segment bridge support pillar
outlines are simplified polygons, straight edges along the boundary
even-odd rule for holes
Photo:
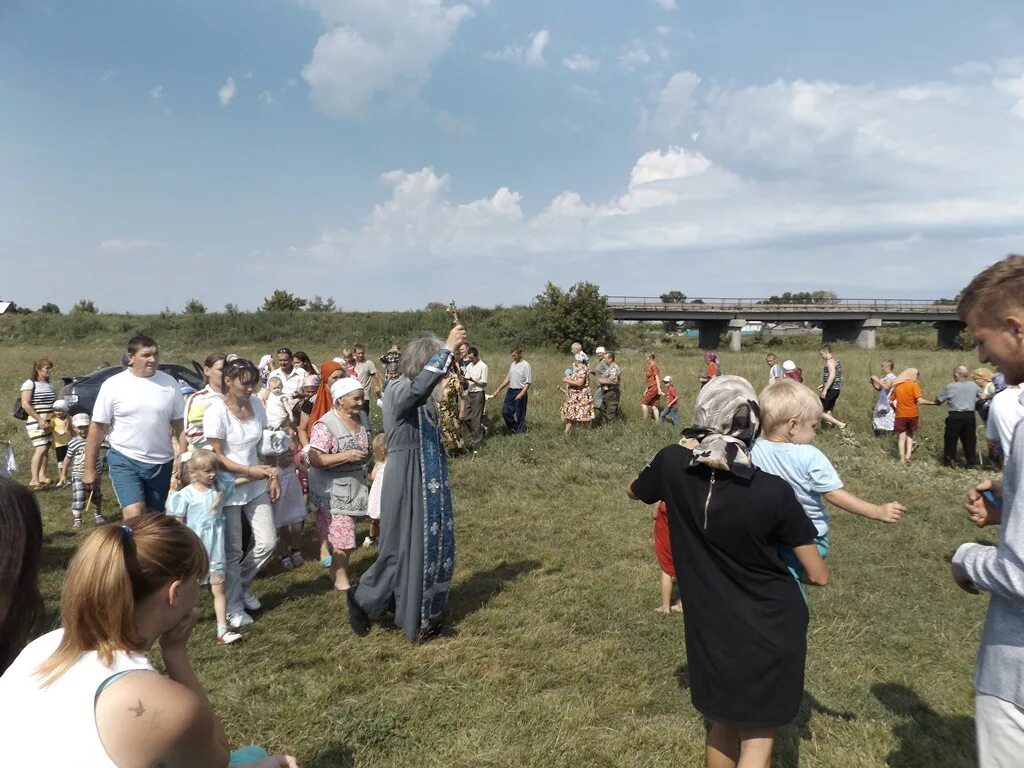
[[[699,320],[695,322],[698,330],[698,344],[700,349],[705,350],[713,350],[718,349],[720,345],[721,337],[729,327],[729,321],[725,320],[716,319],[714,320]]]
[[[736,352],[740,352],[742,348],[742,329],[748,322],[744,319],[734,319],[729,321],[728,325],[730,341],[730,350]]]
[[[823,321],[822,326],[822,342],[827,344],[837,341],[850,342],[861,348],[872,349],[876,348],[876,331],[882,324],[881,319],[871,318],[863,320],[839,320]]]
[[[942,321],[934,323],[938,333],[938,347],[944,349],[955,349],[960,347],[959,339],[959,335],[966,326],[961,321]]]

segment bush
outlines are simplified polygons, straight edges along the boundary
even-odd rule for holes
[[[186,303],[183,312],[188,315],[205,314],[207,310],[206,306],[197,299],[193,298]]]
[[[308,303],[306,300],[294,295],[287,291],[282,289],[276,289],[270,297],[266,297],[260,311],[271,312],[292,312],[302,310],[304,306]]]
[[[44,314],[61,314],[61,310],[57,304],[48,302],[44,304],[39,308],[38,312]]]
[[[534,303],[534,309],[537,314],[537,324],[545,343],[567,351],[573,342],[580,342],[585,349],[592,349],[598,345],[610,346],[614,338],[612,313],[606,296],[601,295],[598,285],[587,282],[581,282],[574,285],[566,293],[549,281],[543,293],[537,296]]]
[[[91,314],[96,315],[98,311],[93,301],[82,299],[75,303],[71,309],[70,314]]]

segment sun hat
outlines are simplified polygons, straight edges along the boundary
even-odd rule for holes
[[[76,427],[85,426],[89,426],[91,422],[89,414],[85,413],[78,413],[73,416],[72,421],[72,425]]]
[[[672,377],[668,375],[667,375],[663,377],[663,382],[668,383],[672,382]]]
[[[597,346],[594,352],[595,355],[601,355],[606,353],[606,349],[602,346]]]
[[[782,365],[783,371],[792,371],[796,369],[796,365],[794,361],[790,360],[785,360]]]
[[[337,380],[331,387],[331,392],[332,400],[335,402],[353,392],[363,389],[356,378],[352,377],[345,377]]]
[[[68,411],[68,406],[66,401],[62,399],[59,399],[53,402],[52,409],[55,411]]]

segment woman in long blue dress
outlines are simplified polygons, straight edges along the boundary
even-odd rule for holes
[[[401,354],[401,377],[388,385],[383,398],[384,427],[388,448],[388,469],[381,497],[380,541],[378,558],[348,595],[350,625],[357,635],[367,634],[370,620],[393,610],[395,624],[404,630],[409,642],[439,630],[454,567],[455,548],[451,493],[434,392],[451,368],[454,350],[465,341],[465,329],[455,325],[443,346],[434,336],[412,341]]]

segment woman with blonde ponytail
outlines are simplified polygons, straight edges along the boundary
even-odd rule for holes
[[[25,648],[0,680],[0,711],[4,712],[4,759],[12,765],[75,766],[82,768],[226,768],[231,757],[226,735],[192,669],[187,653],[187,642],[197,620],[196,602],[200,583],[209,573],[205,548],[192,530],[166,516],[146,516],[92,531],[71,560],[61,599],[61,628],[40,637]],[[295,768],[292,757],[274,756],[237,764],[254,768]],[[167,675],[158,674],[145,656],[158,642]],[[60,723],[61,738],[53,738],[52,723]]]

